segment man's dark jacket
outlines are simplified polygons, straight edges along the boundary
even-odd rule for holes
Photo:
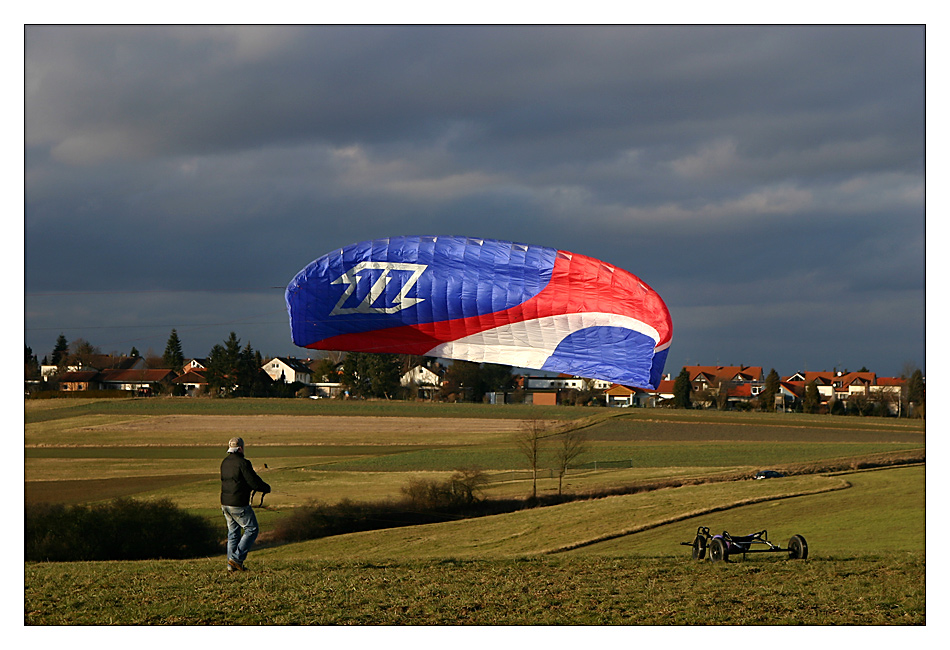
[[[244,458],[242,452],[230,452],[221,464],[221,504],[229,506],[248,506],[250,502],[250,496],[252,491],[268,494],[271,490],[270,486],[262,480],[254,470],[250,461]]]

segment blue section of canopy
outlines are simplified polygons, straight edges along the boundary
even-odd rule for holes
[[[649,336],[627,328],[608,326],[600,326],[581,329],[565,337],[544,364],[542,369],[586,377],[608,378],[613,382],[631,386],[657,386],[660,378],[653,382],[654,350],[656,342]],[[658,375],[662,374],[663,363],[660,361]],[[661,360],[665,361],[665,349]]]
[[[295,344],[305,345],[334,335],[366,332],[385,328],[443,321],[502,311],[522,303],[539,293],[550,281],[556,255],[556,249],[494,240],[439,236],[405,236],[366,241],[348,246],[314,260],[296,276],[287,288],[286,298]],[[381,312],[408,300],[415,302],[390,314]],[[384,267],[383,263],[425,265],[406,269]],[[374,287],[382,292],[370,302],[366,301]],[[365,262],[357,274],[352,271]],[[346,290],[351,293],[343,300]]]

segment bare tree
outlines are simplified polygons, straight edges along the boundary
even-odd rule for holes
[[[559,497],[562,493],[563,479],[570,464],[577,458],[588,451],[587,439],[585,433],[581,430],[574,428],[566,431],[559,436],[559,445],[556,449],[555,454],[558,472],[558,491]]]
[[[532,498],[537,499],[537,475],[541,452],[542,441],[551,435],[548,422],[537,418],[533,418],[523,421],[516,433],[515,440],[518,447],[528,461],[532,474]]]

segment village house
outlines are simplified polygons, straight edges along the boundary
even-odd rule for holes
[[[879,377],[873,372],[808,371],[796,373],[782,379],[783,397],[787,396],[791,402],[804,399],[805,389],[809,384],[814,383],[818,391],[822,406],[828,408],[835,400],[846,406],[855,402],[868,400],[887,404],[889,411],[893,414],[900,414],[902,407],[901,397],[906,380],[895,377]]]
[[[203,370],[194,369],[184,372],[171,381],[173,384],[180,385],[185,395],[191,397],[206,393],[208,388],[208,381]]]
[[[412,397],[420,399],[433,399],[441,388],[443,384],[443,378],[437,371],[441,371],[441,366],[436,366],[435,370],[425,366],[417,365],[402,375],[400,379],[400,386],[412,390]]]
[[[58,380],[60,390],[67,392],[105,390],[117,390],[131,392],[137,395],[146,396],[154,394],[159,391],[159,386],[163,384],[170,384],[175,377],[175,373],[166,369],[154,369],[141,368],[133,369],[81,370],[63,373]]]
[[[292,383],[296,382],[304,384],[311,384],[311,369],[304,361],[291,357],[274,357],[265,363],[262,368],[273,381],[282,381],[286,383]]]

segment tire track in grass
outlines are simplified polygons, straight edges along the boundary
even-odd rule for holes
[[[709,507],[682,513],[675,516],[636,526],[613,533],[606,534],[541,551],[541,555],[552,555],[578,549],[642,532],[696,517],[756,504],[837,491],[851,488],[853,484],[843,479],[840,484],[811,490],[803,490],[785,494],[743,499],[732,503]]]

